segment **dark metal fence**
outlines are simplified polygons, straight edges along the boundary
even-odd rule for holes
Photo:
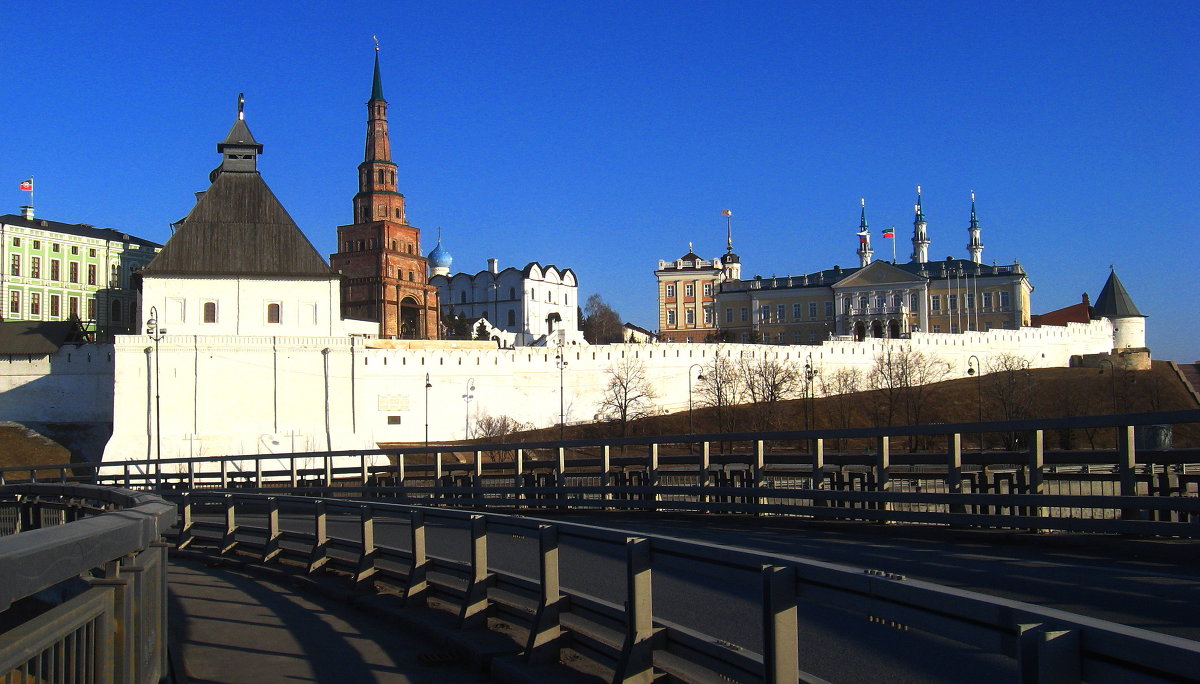
[[[517,628],[528,662],[557,662],[564,646],[611,669],[614,682],[650,681],[663,674],[684,682],[817,682],[821,675],[806,670],[799,654],[798,606],[820,606],[856,613],[899,628],[917,630],[1010,659],[1015,677],[1028,682],[1160,682],[1188,680],[1200,672],[1200,643],[880,572],[773,556],[710,543],[692,542],[552,520],[378,502],[199,490],[177,494],[181,512],[179,544],[265,564],[287,560],[310,572],[319,568],[340,569],[353,585],[390,585],[407,605],[423,605],[432,597],[454,608],[462,629],[487,629],[489,616],[503,620],[506,629]],[[752,606],[758,628],[733,638],[714,635],[712,620],[669,618],[653,592],[663,568],[720,593],[739,595]],[[603,595],[592,579],[562,573],[559,549],[584,548],[592,559],[615,558],[612,574],[623,577],[617,596]],[[861,653],[843,653],[843,658],[870,657],[871,644]]]
[[[161,682],[167,675],[166,622],[166,545],[161,540],[162,533],[175,522],[176,507],[151,494],[80,484],[19,484],[0,486],[0,630],[0,682],[58,683]]]

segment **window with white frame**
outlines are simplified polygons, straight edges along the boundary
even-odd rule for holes
[[[801,303],[792,303],[792,315],[793,319],[799,320],[801,316]]]
[[[727,307],[725,310],[725,323],[733,323],[733,309]]]
[[[947,296],[948,310],[951,311],[958,311],[958,294],[950,294]]]
[[[266,309],[266,322],[269,324],[281,324],[281,304],[278,302],[268,302]]]
[[[202,309],[203,315],[202,319],[203,323],[217,323],[217,303],[214,301],[205,301],[202,305]]]
[[[999,306],[1003,309],[1007,309],[1010,305],[1010,293],[1007,291],[999,291]]]
[[[992,309],[993,303],[993,293],[990,291],[986,291],[982,293],[982,298],[983,310],[988,311]]]
[[[689,283],[685,285],[684,291],[685,297],[694,297],[694,284]]]
[[[704,283],[703,288],[703,292],[704,296],[708,297],[712,296],[712,283]]]
[[[695,324],[695,313],[693,309],[689,308],[685,310],[685,324],[692,326]]]
[[[930,311],[935,312],[939,312],[941,309],[941,302],[940,295],[930,295]]]
[[[808,314],[810,319],[815,319],[817,316],[817,302],[809,302],[808,310]]]
[[[786,309],[784,304],[778,304],[776,312],[778,322],[782,322],[786,320]]]
[[[832,319],[834,315],[834,301],[825,301],[825,317],[828,319]]]
[[[704,307],[704,325],[708,326],[712,325],[713,321],[713,310],[709,307]]]
[[[740,314],[740,322],[747,322],[749,318],[748,307],[741,307]]]
[[[668,310],[666,313],[667,326],[673,327],[677,325],[676,310]]]
[[[676,295],[676,286],[673,284],[667,284],[665,287],[665,296],[668,298],[674,298]]]

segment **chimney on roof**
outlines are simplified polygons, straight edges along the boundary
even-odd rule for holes
[[[21,215],[23,219],[28,220],[33,220],[34,216],[34,207],[31,205],[26,205],[21,207]]]
[[[498,274],[498,259],[494,258],[487,259],[488,269],[489,273]]]
[[[1090,300],[1089,296],[1085,291],[1082,295],[1082,303],[1086,306],[1090,306]]]

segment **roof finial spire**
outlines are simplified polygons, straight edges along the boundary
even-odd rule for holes
[[[372,83],[372,91],[370,101],[385,101],[383,94],[379,60],[379,46],[377,38],[373,37],[375,40],[375,52],[374,67]]]
[[[372,38],[374,42],[374,48],[376,52],[378,52],[380,48],[379,47],[379,43],[378,39],[376,35],[373,35]]]
[[[237,106],[238,120],[244,120],[244,93],[239,93],[238,97]]]

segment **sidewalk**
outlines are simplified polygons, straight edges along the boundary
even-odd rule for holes
[[[172,646],[180,651],[174,656],[186,672],[185,683],[355,682],[381,682],[404,684],[489,681],[454,657],[409,630],[314,593],[298,593],[275,582],[236,570],[183,558],[172,558],[169,571],[169,605]]]

